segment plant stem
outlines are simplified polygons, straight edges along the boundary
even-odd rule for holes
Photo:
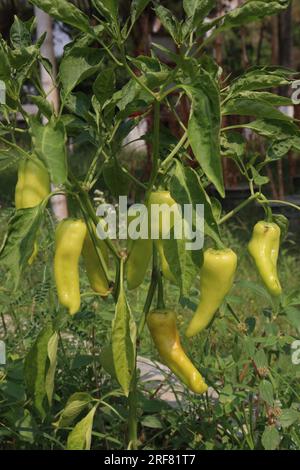
[[[150,179],[147,193],[146,198],[151,191],[157,178],[159,165],[160,149],[160,104],[157,100],[154,104],[154,111],[153,134],[153,150],[152,167]]]
[[[128,433],[129,441],[128,450],[137,450],[138,445],[137,428],[137,383],[136,364],[135,369],[133,373],[130,392],[129,391],[128,402],[129,411],[128,422]]]
[[[122,168],[123,172],[127,175],[129,179],[131,179],[135,184],[135,185],[140,187],[145,190],[147,190],[147,186],[136,178],[136,177],[129,172],[127,168],[123,167]]]
[[[166,158],[161,165],[161,169],[162,171],[167,168],[169,163],[172,161],[173,157],[177,154],[180,149],[185,143],[187,139],[187,132],[186,130],[177,144],[174,148]]]
[[[146,299],[143,310],[143,314],[140,321],[138,328],[138,338],[139,338],[142,332],[145,325],[146,319],[146,317],[151,307],[151,306],[156,289],[158,280],[157,275],[157,254],[155,246],[153,246],[153,260],[152,269],[151,282],[148,291]]]
[[[226,222],[235,215],[241,210],[254,200],[258,199],[259,195],[260,196],[262,195],[259,193],[255,193],[255,194],[251,196],[239,205],[229,212],[223,217],[219,220],[218,225],[220,225]]]
[[[97,227],[97,226],[99,222],[99,217],[97,216],[93,206],[92,205],[88,195],[81,187],[80,185],[74,177],[71,178],[79,193],[79,198],[81,198],[82,203],[87,212],[88,212],[89,216]],[[122,257],[113,243],[108,237],[104,241],[114,256],[119,261]]]
[[[265,199],[267,200],[259,200],[257,201],[261,204],[267,204],[272,203],[285,205],[293,208],[299,211],[300,211],[300,206],[297,205],[293,203],[287,201],[277,200],[271,200]]]

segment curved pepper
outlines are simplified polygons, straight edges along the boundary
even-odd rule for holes
[[[31,208],[41,203],[50,193],[50,180],[49,175],[46,169],[31,160],[22,160],[18,169],[18,179],[15,191],[15,206],[17,210],[22,209]],[[38,244],[35,240],[33,251],[28,261],[28,265],[32,265],[38,253]]]
[[[60,222],[56,228],[55,243],[54,272],[59,301],[64,306],[68,309],[71,315],[75,314],[80,308],[79,266],[78,265],[79,259],[83,246],[87,231],[86,225],[83,220],[73,219],[65,219]]]
[[[217,250],[213,249],[207,249],[204,253],[204,261],[200,271],[200,301],[196,311],[186,330],[186,336],[191,337],[206,328],[211,321],[215,313],[232,287],[237,265],[237,255],[230,249]]]
[[[149,218],[150,216],[150,209],[152,205],[156,204],[160,205],[164,204],[171,208],[171,207],[175,205],[175,213],[170,212],[170,217],[164,216],[164,213],[160,211],[159,213],[159,217],[157,221],[152,221],[152,226],[157,223],[156,227],[159,235],[159,239],[154,240],[155,245],[159,254],[161,264],[161,268],[163,276],[167,279],[176,284],[176,279],[171,271],[167,260],[165,254],[164,249],[163,234],[168,232],[168,228],[170,231],[174,225],[175,221],[176,214],[178,214],[178,209],[176,201],[172,198],[169,191],[156,191],[151,193],[149,197],[148,202]]]
[[[162,360],[179,379],[193,392],[201,394],[206,392],[208,387],[200,373],[195,367],[182,348],[176,324],[176,315],[174,312],[166,310],[157,310],[150,312],[147,316],[147,324],[156,347]]]
[[[82,251],[83,258],[87,273],[88,278],[91,286],[94,291],[102,296],[107,296],[110,291],[109,284],[103,269],[100,263],[99,257],[96,250],[101,251],[102,256],[107,266],[108,265],[109,259],[107,247],[104,241],[99,239],[96,234],[95,226],[92,226],[96,237],[97,243],[97,250],[94,245],[93,241],[88,231],[85,238]]]
[[[280,235],[281,231],[279,226],[275,223],[260,221],[254,226],[252,237],[248,245],[248,250],[254,261],[261,278],[269,292],[274,296],[278,296],[281,294],[282,290],[277,272],[277,265],[280,243]]]

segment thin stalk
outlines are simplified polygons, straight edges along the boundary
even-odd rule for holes
[[[154,104],[154,111],[153,134],[153,152],[152,167],[150,179],[148,188],[147,195],[151,192],[157,177],[159,165],[159,160],[160,154],[159,150],[160,146],[160,104],[157,100]]]
[[[128,406],[129,410],[128,423],[128,433],[129,441],[128,450],[137,450],[138,446],[137,427],[137,379],[136,366],[133,374],[130,392],[128,398]]]
[[[147,190],[147,186],[136,178],[135,176],[130,173],[127,169],[128,168],[122,167],[123,172],[128,176],[128,178],[132,180],[135,184],[145,190]]]
[[[145,91],[151,95],[154,99],[156,102],[158,99],[158,98],[157,94],[150,89],[141,79],[140,77],[136,75],[130,67],[127,62],[126,55],[125,51],[123,46],[122,45],[121,51],[123,62],[123,64],[121,65],[125,66],[126,69],[129,74],[140,86]]]
[[[178,114],[174,105],[167,99],[166,101],[167,105],[173,113],[184,132],[188,131],[187,130],[186,126],[184,125]]]
[[[97,216],[93,206],[92,205],[88,195],[81,187],[80,185],[74,177],[71,178],[79,193],[78,198],[81,198],[82,203],[87,212],[94,223],[97,226],[99,222],[99,217]],[[123,257],[121,255],[118,251],[115,246],[109,238],[106,238],[104,241],[116,259],[119,260]]]
[[[161,165],[161,166],[160,170],[164,170],[172,160],[173,158],[178,152],[185,143],[187,139],[187,132],[186,130],[177,144],[174,148],[166,158]]]
[[[300,206],[297,205],[293,203],[287,201],[277,200],[269,200],[265,199],[267,200],[259,200],[257,201],[261,204],[267,204],[272,203],[285,205],[293,208],[299,211],[300,211]]]
[[[231,218],[236,215],[236,214],[250,203],[255,200],[260,196],[260,193],[255,193],[255,194],[251,196],[236,207],[219,220],[218,225],[220,225],[226,222]]]
[[[167,96],[174,92],[178,90],[178,85],[174,85],[176,86],[171,87],[165,91],[165,92],[158,96],[158,101],[162,102]]]
[[[155,246],[153,246],[153,254],[152,269],[151,282],[148,291],[146,299],[143,310],[143,314],[139,323],[138,328],[138,339],[142,333],[143,330],[145,325],[147,315],[150,310],[157,286],[158,279],[157,276],[157,254]]]
[[[157,308],[161,310],[164,309],[165,309],[164,296],[164,292],[163,285],[162,276],[160,271],[158,271],[158,287],[157,304]]]

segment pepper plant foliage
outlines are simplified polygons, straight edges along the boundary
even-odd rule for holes
[[[29,0],[35,5],[72,28],[73,40],[66,46],[56,78],[48,60],[41,55],[41,47],[46,35],[33,42],[35,20],[23,22],[16,17],[7,42],[0,38],[0,79],[6,84],[6,104],[1,105],[0,139],[1,143],[0,166],[2,170],[24,158],[41,159],[47,168],[58,193],[63,191],[81,216],[88,216],[97,224],[97,218],[91,200],[93,188],[102,175],[111,196],[125,195],[131,185],[141,188],[148,194],[158,186],[168,188],[177,203],[205,204],[205,233],[218,244],[220,240],[219,226],[222,221],[216,202],[207,195],[207,187],[212,183],[221,198],[225,197],[221,159],[232,158],[250,187],[252,197],[265,205],[267,201],[261,187],[269,181],[264,175],[264,167],[274,160],[282,158],[292,149],[300,151],[300,132],[293,119],[282,113],[277,107],[291,104],[291,100],[271,92],[275,87],[292,84],[293,72],[281,67],[253,67],[236,79],[224,78],[221,70],[209,53],[212,40],[222,32],[281,12],[289,5],[288,1],[248,0],[234,10],[219,17],[211,16],[215,6],[215,0],[182,0],[183,15],[180,19],[159,2],[147,0],[132,0],[128,18],[120,18],[117,0],[91,0],[95,11],[93,24],[85,14],[67,0]],[[108,366],[117,377],[125,395],[133,394],[135,380],[136,339],[139,334],[126,297],[126,285],[122,280],[123,266],[122,254],[117,243],[112,242],[110,246],[117,265],[113,294],[116,301],[116,312],[112,327],[112,346],[110,350],[114,362]],[[25,371],[29,392],[38,414],[44,419],[51,406],[56,359],[58,322],[55,318],[38,337],[27,361]],[[1,250],[1,263],[10,270],[16,286],[22,277],[41,223],[46,203],[37,208],[20,210],[11,219],[8,233]],[[152,144],[152,168],[148,183],[142,182],[126,168],[118,157],[121,153],[125,137],[147,115],[153,115],[153,126],[143,138]],[[127,48],[133,28],[146,7],[152,7],[167,32],[177,46],[176,53],[160,45],[152,44],[150,56],[130,56]],[[168,245],[166,255],[171,270],[177,279],[181,299],[187,298],[192,281],[198,273],[201,263],[201,253],[186,252],[178,241],[172,240],[172,248]],[[182,133],[181,139],[171,136],[166,140],[160,127],[160,113],[163,106],[175,109],[178,102],[186,97],[190,103],[190,116],[187,124],[180,122]],[[268,150],[264,155],[247,158],[246,141],[241,133],[222,126],[222,116],[248,116],[238,127],[247,128],[265,139]],[[93,149],[92,162],[84,180],[71,173],[67,143],[71,137],[74,142],[87,142]],[[69,448],[89,449],[94,415],[99,401],[82,420],[78,422],[68,438]],[[69,426],[94,400],[87,394],[79,393],[71,397],[60,417],[57,426]],[[48,71],[60,93],[60,108],[56,113],[44,93],[39,75],[41,64]],[[27,97],[39,110],[34,118],[23,109],[25,83],[33,86],[36,94]],[[17,144],[19,135],[27,136],[29,144],[25,149]],[[151,305],[153,287],[151,283],[144,314]],[[160,59],[162,51],[175,66],[171,67]],[[77,90],[85,83],[91,84],[88,94]],[[23,117],[25,127],[18,127],[18,115]],[[257,195],[253,187],[259,187]]]

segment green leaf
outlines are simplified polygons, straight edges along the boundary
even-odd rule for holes
[[[290,324],[293,326],[300,332],[300,313],[299,308],[294,307],[290,306],[292,307],[286,307],[285,312],[285,313]]]
[[[224,156],[233,158],[242,159],[245,155],[245,150],[246,142],[242,134],[234,131],[230,131],[223,134],[221,138],[221,152]]]
[[[290,409],[283,409],[280,416],[279,421],[283,429],[285,429],[296,423],[300,421],[300,412],[292,408],[288,408]]]
[[[43,160],[49,171],[51,177],[51,181],[55,184],[64,184],[67,178],[66,138],[66,132],[62,120],[56,121],[52,119],[44,126],[37,118],[31,118],[31,127],[33,146],[38,156]]]
[[[48,323],[46,327],[41,331],[25,359],[24,368],[25,379],[26,387],[30,396],[32,397],[35,408],[43,419],[45,419],[48,408],[50,404],[47,398],[46,378],[49,370],[49,358],[48,351],[49,343],[54,334],[52,323]],[[49,375],[53,376],[53,362],[52,365],[52,370]],[[52,349],[51,354],[53,360],[53,351]],[[48,383],[48,394],[49,392],[49,381]],[[51,367],[51,361],[50,363],[50,369]]]
[[[97,406],[94,406],[90,412],[80,421],[76,425],[73,430],[69,433],[67,441],[67,450],[90,450],[93,424],[94,417]]]
[[[23,48],[31,45],[31,28],[33,21],[31,20],[27,21],[29,22],[24,22],[20,20],[17,16],[14,16],[14,22],[11,27],[10,32],[10,39],[11,43],[14,48]]]
[[[118,300],[116,305],[115,316],[112,325],[112,348],[114,364],[117,378],[126,396],[129,396],[130,385],[135,365],[136,330],[136,325],[125,296],[123,285],[121,285]]]
[[[54,386],[54,381],[57,362],[58,337],[58,333],[54,332],[48,342],[47,351],[49,362],[49,366],[46,374],[45,381],[45,388],[49,404],[51,407],[53,394]]]
[[[252,90],[259,90],[269,88],[274,88],[283,85],[288,85],[292,81],[288,79],[287,75],[288,73],[284,69],[278,68],[260,67],[252,68],[241,76],[233,81],[230,87],[230,96],[236,96],[239,92],[244,91],[248,92]]]
[[[15,422],[15,428],[18,433],[21,437],[21,439],[32,444],[34,443],[35,436],[33,431],[35,426],[35,423],[33,418],[29,411],[26,409],[24,409],[24,415],[19,419]]]
[[[177,44],[180,44],[181,39],[180,26],[179,22],[169,9],[168,9],[161,5],[157,5],[155,8],[155,12],[157,16],[160,20],[163,26]]]
[[[235,282],[242,290],[244,289],[248,289],[252,291],[256,295],[263,298],[269,302],[270,304],[271,302],[271,297],[267,290],[260,284],[259,284],[255,282],[244,280],[240,281]]]
[[[153,415],[147,415],[141,422],[142,426],[153,429],[163,429],[163,426],[159,418]]]
[[[85,120],[87,116],[90,108],[91,102],[90,98],[85,94],[82,92],[79,92],[75,93],[69,94],[65,103],[66,108],[70,111],[78,116],[84,118]]]
[[[198,22],[206,17],[211,10],[215,6],[216,0],[183,0],[183,7],[187,17],[196,17]]]
[[[0,171],[4,171],[11,167],[14,167],[16,163],[20,160],[19,156],[14,154],[11,149],[2,149],[0,155]],[[5,133],[3,129],[0,130],[0,135],[5,135]],[[11,131],[7,131],[8,134]]]
[[[28,95],[28,99],[34,104],[38,107],[39,112],[43,115],[44,115],[49,121],[53,113],[53,109],[49,101],[43,97],[42,96]]]
[[[193,208],[193,220],[195,220],[195,214],[196,204],[204,204],[205,224],[205,235],[209,236],[218,243],[220,242],[220,235],[218,225],[213,214],[210,200],[202,185],[199,177],[195,171],[189,167],[184,167],[176,160],[176,168],[171,180],[170,187],[171,194],[175,201],[183,208],[185,204],[191,204]]]
[[[126,174],[115,158],[113,158],[105,163],[103,170],[103,174],[104,180],[107,186],[111,193],[115,197],[123,196],[128,193],[129,185],[129,180]]]
[[[131,17],[131,21],[133,25],[138,19],[144,10],[150,2],[150,0],[132,0],[131,3],[131,11],[130,9]]]
[[[68,96],[71,91],[80,83],[97,72],[102,64],[103,53],[98,49],[87,47],[79,47],[75,46],[69,51],[64,56],[61,62],[59,70],[59,76],[63,89],[63,95],[64,99]]]
[[[252,22],[259,20],[267,16],[273,15],[280,12],[285,9],[286,9],[289,3],[289,0],[279,0],[275,1],[265,0],[261,1],[255,0],[248,0],[243,4],[239,7],[231,11],[226,14],[221,27],[220,30],[236,27]]]
[[[69,398],[64,409],[63,410],[58,421],[58,422],[54,424],[58,427],[66,427],[70,426],[73,422],[81,413],[92,401],[93,399],[89,393],[83,392],[77,392],[72,395]]]
[[[259,384],[259,391],[261,399],[265,401],[269,406],[274,406],[274,396],[273,387],[270,381],[266,380],[262,380]]]
[[[0,251],[0,263],[3,263],[10,271],[12,276],[14,288],[16,289],[19,283],[20,277],[25,268],[28,266],[28,261],[32,254],[34,244],[36,240],[37,233],[41,223],[43,214],[43,204],[42,204],[32,208],[17,210],[9,222],[8,232]]]
[[[94,82],[93,87],[93,91],[102,107],[105,103],[105,102],[111,99],[115,91],[115,74],[113,68],[108,68],[100,72],[100,73]]]
[[[174,235],[173,230],[171,230],[170,239],[163,239],[163,245],[164,253],[171,271],[180,287],[180,293],[182,297],[188,296],[189,293],[194,280],[198,273],[203,261],[202,251],[193,251],[187,250],[185,246],[186,240],[184,239],[174,239]]]
[[[203,70],[197,74],[201,76],[193,86],[185,85],[183,87],[191,99],[192,105],[188,127],[188,138],[194,154],[206,176],[215,186],[221,196],[225,196],[220,151],[220,125],[221,121],[220,110],[220,98],[218,88],[215,82],[207,72]]]
[[[267,102],[263,100],[259,99],[239,98],[235,98],[228,100],[222,109],[222,115],[235,115],[254,116],[260,118],[272,119],[277,120],[290,121],[291,118],[274,107]]]
[[[52,17],[56,19],[72,26],[80,30],[80,31],[93,34],[93,31],[89,24],[89,18],[79,9],[67,0],[30,0],[31,3],[36,6],[48,13]]]
[[[273,450],[277,449],[280,443],[280,435],[277,429],[273,426],[268,426],[270,427],[266,427],[263,433],[262,438],[262,444],[265,450]]]
[[[102,14],[109,21],[111,18],[114,22],[118,22],[118,7],[119,1],[117,0],[93,0],[93,3],[96,9]]]
[[[257,368],[267,368],[268,366],[268,360],[266,355],[263,349],[261,349],[256,352],[253,359],[255,363]]]
[[[11,77],[11,68],[7,53],[2,48],[0,43],[0,80],[3,80],[4,82],[8,81]]]
[[[99,356],[99,360],[102,366],[105,370],[112,378],[116,378],[116,374],[113,357],[112,345],[110,343],[109,345],[103,348]]]
[[[251,170],[253,178],[254,183],[259,186],[261,186],[269,183],[269,178],[265,176],[260,175],[256,169],[252,166],[251,165]]]
[[[273,219],[275,223],[279,226],[281,231],[280,238],[280,243],[281,243],[285,240],[288,233],[289,225],[289,220],[282,214],[273,214]]]
[[[292,101],[290,98],[283,96],[277,95],[277,94],[264,91],[242,91],[238,93],[235,97],[240,98],[244,98],[254,100],[262,100],[268,103],[273,106],[288,106],[292,105]]]
[[[282,140],[289,137],[295,137],[299,134],[299,130],[295,124],[291,121],[273,120],[265,118],[267,119],[260,119],[249,123],[243,126],[252,130],[256,133],[260,135],[271,139],[278,140]]]
[[[267,151],[267,158],[272,161],[280,159],[286,155],[291,149],[293,145],[293,138],[289,138],[289,139],[282,140],[280,141],[276,141],[272,143],[271,144]]]

